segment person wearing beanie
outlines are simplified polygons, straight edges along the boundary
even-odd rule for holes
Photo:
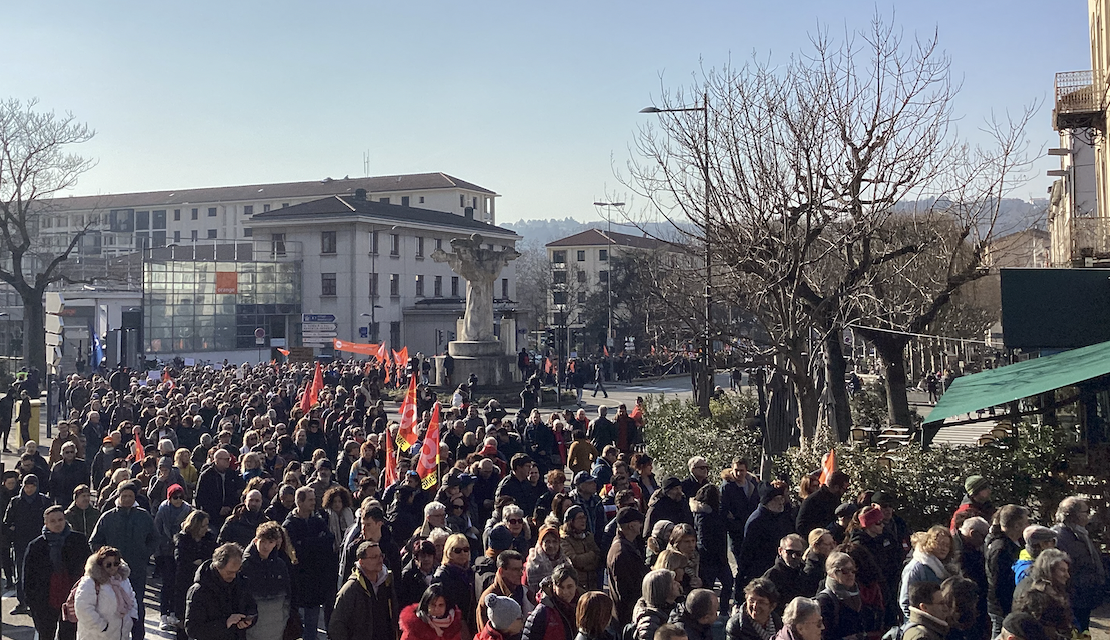
[[[475,638],[479,640],[512,640],[519,637],[523,627],[522,611],[520,605],[514,599],[489,594],[478,604],[485,609],[487,621]]]
[[[760,485],[760,505],[750,516],[745,527],[740,557],[736,559],[738,567],[733,593],[739,595],[752,579],[760,577],[774,565],[780,540],[794,531],[794,519],[786,507],[785,485],[781,482]]]
[[[175,581],[170,577],[176,575],[176,563],[174,557],[174,536],[182,531],[182,524],[187,516],[193,509],[191,505],[185,501],[185,491],[181,485],[175,484],[167,488],[168,499],[161,503],[154,518],[154,524],[159,540],[155,561],[159,574],[163,577],[160,595],[161,611],[161,630],[172,631],[179,621],[174,614],[173,607],[175,600]]]
[[[996,508],[991,502],[991,489],[989,481],[984,476],[974,475],[967,478],[964,484],[965,494],[959,506],[953,514],[949,529],[955,531],[958,527],[956,520],[956,515],[964,512],[968,513],[967,517],[981,517],[991,523]]]
[[[833,537],[835,543],[839,545],[845,541],[847,528],[859,507],[853,502],[846,502],[838,506],[834,513],[834,521],[826,528]]]
[[[644,518],[634,507],[623,507],[616,514],[618,533],[607,553],[606,563],[609,574],[609,593],[614,604],[614,616],[620,629],[630,623],[633,617],[633,607],[640,597],[643,577],[646,573],[643,551],[639,539],[643,530]]]
[[[129,580],[135,594],[144,594],[147,577],[147,567],[150,558],[157,550],[159,540],[153,518],[148,511],[136,505],[136,498],[140,490],[134,482],[126,482],[117,489],[116,494],[115,507],[106,511],[100,518],[90,538],[90,547],[96,549],[105,546],[115,547],[119,550],[123,560],[130,568]],[[138,620],[144,620],[145,608],[142,598],[138,598]]]
[[[574,504],[564,514],[564,521],[560,529],[561,537],[560,544],[562,553],[578,573],[578,583],[588,590],[600,587],[600,571],[604,557],[594,536],[589,530],[586,512],[580,505]]]
[[[530,592],[539,594],[542,580],[550,576],[556,566],[570,561],[563,549],[560,528],[548,525],[540,528],[536,544],[528,553],[524,566],[525,582]]]
[[[586,518],[587,529],[595,539],[596,544],[600,545],[606,522],[605,507],[597,492],[598,484],[595,478],[587,472],[580,472],[574,476],[574,486],[569,495],[574,504],[581,507]]]
[[[902,548],[885,527],[881,508],[874,505],[868,505],[859,512],[859,521],[862,527],[852,532],[850,540],[866,549],[871,555],[881,574],[879,581],[886,607],[886,621],[890,624],[894,624],[898,615],[900,587],[904,556]]]
[[[647,566],[653,566],[656,558],[659,554],[668,547],[671,534],[675,526],[673,522],[664,519],[654,522],[649,535],[646,541],[646,547],[645,558]]]
[[[1024,547],[1020,551],[1017,559],[1013,564],[1013,571],[1015,575],[1015,586],[1025,579],[1034,562],[1041,552],[1047,549],[1056,547],[1057,533],[1051,529],[1038,525],[1030,525],[1023,530]]]
[[[645,529],[651,530],[657,520],[668,520],[676,524],[683,523],[693,525],[693,518],[689,506],[688,501],[683,492],[681,480],[673,476],[668,476],[663,481],[661,486],[649,498],[645,522]]]
[[[497,572],[492,584],[486,588],[479,598],[479,603],[486,601],[491,594],[512,599],[520,605],[520,615],[526,618],[535,607],[534,597],[529,597],[529,592],[523,583],[523,576],[524,568],[522,555],[514,550],[508,550],[500,553],[497,557]],[[488,619],[488,609],[480,605],[476,607],[476,615],[479,627],[484,627]]]
[[[17,586],[18,605],[10,615],[19,615],[31,613],[26,604],[24,589],[25,580],[24,571],[24,557],[29,543],[41,534],[45,510],[53,504],[48,498],[39,492],[39,480],[36,474],[31,473],[24,476],[20,494],[11,500],[4,516],[4,526],[15,551],[15,565],[18,577]]]

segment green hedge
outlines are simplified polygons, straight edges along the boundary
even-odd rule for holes
[[[688,476],[687,462],[691,456],[700,455],[707,459],[711,469],[722,469],[730,464],[736,455],[750,458],[753,470],[758,470],[762,435],[759,429],[745,426],[748,416],[756,414],[757,401],[748,395],[726,394],[725,398],[711,400],[712,418],[699,417],[697,404],[689,399],[683,400],[659,395],[646,398],[648,419],[645,426],[646,451],[653,457],[656,477],[661,479],[667,475]]]

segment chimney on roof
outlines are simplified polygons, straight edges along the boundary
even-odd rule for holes
[[[474,207],[466,207],[464,210],[464,217],[468,220],[474,220]]]
[[[355,190],[353,199],[356,201],[366,201],[367,189],[359,188]]]

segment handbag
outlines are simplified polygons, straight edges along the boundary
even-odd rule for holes
[[[282,640],[296,640],[303,637],[303,624],[297,607],[290,607],[290,610],[286,625],[282,636]]]

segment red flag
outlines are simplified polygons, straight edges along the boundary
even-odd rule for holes
[[[286,357],[290,356],[290,351],[286,349],[282,348],[278,348],[279,353]]]
[[[384,439],[383,444],[386,448],[385,482],[387,487],[393,485],[398,479],[396,458],[394,448],[394,444],[388,437]]]
[[[142,443],[140,438],[136,437],[133,442],[134,442],[134,451],[135,461],[138,462],[142,461],[145,457],[145,449]]]
[[[826,484],[826,481],[833,472],[838,470],[835,449],[830,449],[830,451],[825,457],[823,461],[821,473],[819,477],[820,484]]]
[[[610,355],[609,350],[608,352],[607,346],[603,346],[603,354],[605,357],[609,357]]]
[[[381,345],[374,343],[367,344],[355,343],[335,339],[333,342],[333,348],[338,351],[343,351],[365,355],[377,355]]]
[[[406,366],[409,360],[407,346],[398,351],[392,351],[393,355],[394,361],[399,366]]]
[[[304,414],[307,414],[312,407],[316,404],[320,390],[323,388],[322,373],[322,367],[320,361],[315,364],[315,372],[312,380],[307,386],[301,398],[300,408]]]
[[[553,368],[553,364],[551,358],[545,358],[545,363],[544,367],[545,373],[551,373]]]
[[[383,342],[378,345],[378,349],[374,355],[375,355],[379,363],[386,363],[389,359],[390,350],[385,342]]]
[[[410,381],[409,387],[406,393],[401,410],[401,417],[400,428],[397,435],[396,443],[402,451],[408,452],[417,439],[415,431],[415,425],[417,420],[416,411],[416,376],[413,376]],[[438,406],[438,402],[433,404]]]
[[[422,444],[417,470],[422,480],[421,485],[425,491],[438,485],[438,467],[440,460],[440,406],[437,401],[433,406],[430,423]]]

